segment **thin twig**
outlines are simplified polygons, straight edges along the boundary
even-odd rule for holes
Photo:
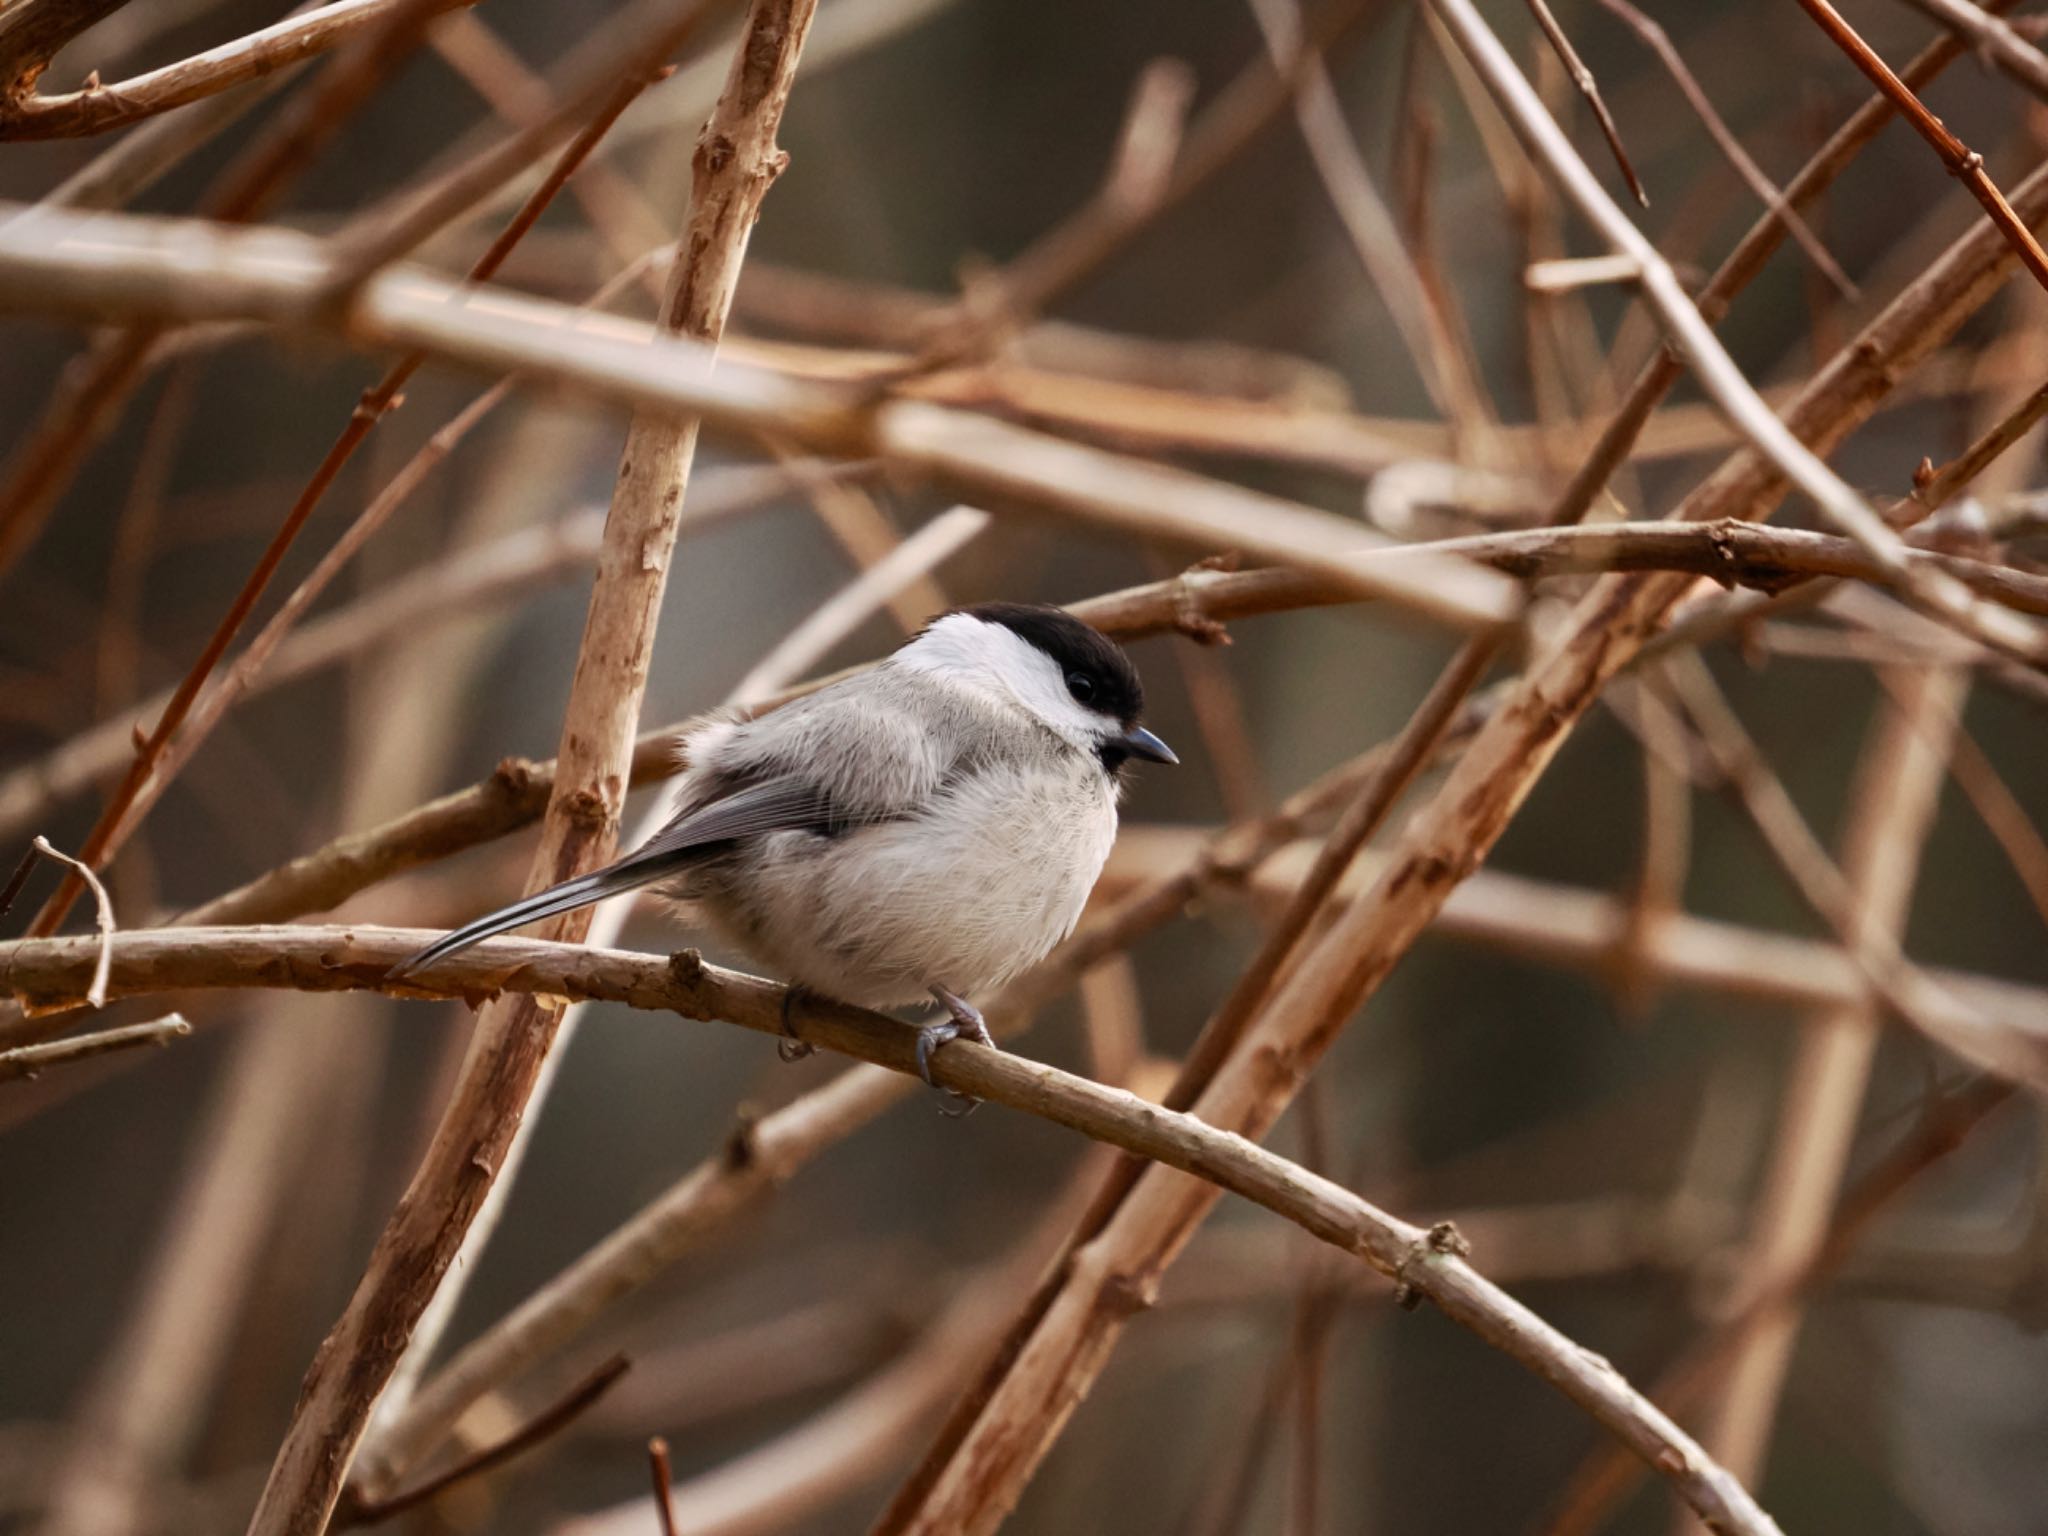
[[[467,1455],[453,1465],[413,1487],[374,1502],[340,1502],[329,1527],[337,1530],[379,1524],[427,1504],[451,1487],[483,1475],[558,1434],[599,1401],[628,1371],[631,1363],[624,1354],[614,1354],[552,1404],[503,1439]]]
[[[1579,56],[1545,0],[1526,0],[1541,30],[1562,63],[1574,87],[1587,102],[1633,197],[1644,209],[1650,205],[1648,195],[1627,154],[1619,130],[1601,96],[1595,77]]]
[[[1985,171],[1983,158],[1954,135],[1917,97],[1827,0],[1797,0],[1815,22],[1877,88],[1892,100],[1900,113],[1931,146],[1950,173],[1962,181],[2037,281],[2048,289],[2048,257],[2030,229]]]
[[[661,1536],[679,1536],[671,1493],[672,1472],[667,1441],[657,1435],[648,1441],[648,1450],[653,1486],[652,1490],[656,1508]]]
[[[1589,508],[1642,433],[1656,407],[1680,377],[1685,366],[1679,353],[1669,347],[1659,350],[1641,370],[1622,403],[1558,499],[1554,522],[1574,522]],[[1786,186],[1786,200],[1793,206],[1803,206],[1829,187],[1890,120],[1895,110],[1892,100],[1881,93],[1857,109]],[[1763,268],[1784,236],[1785,227],[1774,210],[1753,225],[1696,297],[1700,313],[1712,323],[1724,316],[1732,300]],[[1908,64],[1902,78],[1923,87],[1964,53],[1961,43],[1946,36],[1925,49]],[[2001,9],[2017,0],[1994,0]]]
[[[1147,460],[1111,453],[920,399],[885,399],[735,362],[713,367],[708,348],[624,322],[575,322],[575,308],[512,295],[500,288],[460,289],[418,273],[388,270],[368,279],[343,313],[309,302],[333,267],[319,244],[268,231],[259,242],[211,226],[46,212],[37,239],[0,225],[0,304],[82,306],[103,315],[110,305],[183,319],[247,312],[376,345],[395,345],[481,366],[495,374],[520,371],[595,390],[639,408],[780,436],[829,453],[878,454],[994,507],[1018,505],[1193,546],[1205,554],[1224,547],[1329,573],[1458,628],[1486,628],[1515,620],[1520,599],[1509,584],[1473,566],[1416,559],[1384,572],[1347,561],[1344,553],[1387,543],[1355,522],[1291,501]]]
[[[58,95],[28,94],[0,105],[0,141],[80,137],[112,131],[205,99],[332,50],[379,23],[412,0],[337,0],[145,74]],[[438,10],[473,5],[477,0],[431,0]],[[0,68],[4,68],[4,45],[0,45]]]
[[[1756,163],[1716,109],[1664,29],[1627,0],[1600,0],[1607,10],[1637,34],[1669,72],[1715,144],[1753,193],[1778,216],[1786,231],[1843,299],[1852,303],[1860,299],[1859,291],[1805,220],[1787,202],[1784,195]]]
[[[1840,1268],[1872,1221],[1921,1175],[1957,1149],[2015,1095],[2011,1084],[1980,1078],[1930,1103],[1911,1133],[1855,1181],[1843,1197],[1824,1236],[1802,1268],[1751,1294],[1742,1309],[1703,1337],[1660,1377],[1651,1394],[1673,1412],[1683,1412],[1718,1378],[1724,1362],[1759,1329],[1769,1327],[1780,1310],[1813,1293]],[[1602,1449],[1571,1481],[1557,1515],[1545,1525],[1545,1536],[1588,1536],[1599,1528],[1608,1508],[1635,1484],[1637,1462]]]
[[[1351,132],[1326,64],[1299,56],[1306,27],[1296,0],[1252,0],[1251,9],[1276,67],[1301,76],[1294,107],[1297,126],[1330,201],[1430,396],[1463,436],[1478,433],[1483,441],[1492,425],[1483,392],[1462,348],[1454,340],[1372,179],[1367,163]]]
[[[361,439],[397,398],[397,391],[425,360],[416,353],[392,368],[379,388],[365,394],[358,409],[272,537],[182,680],[89,831],[78,856],[94,869],[101,867],[129,831],[129,810],[164,758],[169,743],[258,601],[324,494]],[[411,44],[428,17],[427,0],[401,0],[376,16],[377,27],[361,42],[348,70],[338,70],[331,94],[339,105],[370,88],[377,64]],[[477,262],[472,279],[484,279],[501,265],[582,156],[574,156],[514,218],[501,238]],[[218,200],[230,209],[248,207],[283,176],[284,154],[265,165],[248,166]],[[54,934],[83,889],[76,877],[67,877],[38,912],[30,932]],[[596,138],[581,145],[587,155]],[[601,122],[609,128],[616,111]]]
[[[1470,745],[1429,807],[1416,817],[1371,892],[1344,911],[1266,1009],[1263,1048],[1234,1060],[1196,1108],[1207,1122],[1257,1136],[1281,1113],[1305,1075],[1495,841],[1577,718],[1684,591],[1679,577],[1607,577],[1595,588]],[[1018,1368],[927,1499],[911,1498],[884,1530],[984,1530],[1014,1498],[1105,1361],[1129,1311],[1119,1297],[1147,1294],[1213,1203],[1201,1191],[1147,1175],[1107,1232],[1052,1338],[1017,1355]],[[1799,430],[1826,444],[1844,432],[1885,388],[1872,372],[1922,356],[1987,295],[2007,254],[1988,227],[1964,239],[1894,302],[1844,358],[1804,392],[1792,415]],[[1591,180],[1483,23],[1463,0],[1437,0],[1436,6],[1520,113],[1524,126],[1579,188],[1621,248],[1636,248],[1670,292],[1670,270]],[[1744,455],[1687,500],[1685,514],[1767,511],[1779,485],[1769,461]],[[1672,312],[1690,347],[1701,321],[1680,293]],[[1734,376],[1731,400],[1748,389]],[[1784,433],[1774,417],[1764,430]],[[1909,314],[1921,323],[1898,328]]]
[[[589,569],[601,546],[604,506],[582,508],[558,520],[452,551],[292,629],[282,637],[267,664],[247,678],[243,700],[360,656],[395,635],[415,635],[474,616],[479,610]],[[166,689],[128,710],[117,713],[0,777],[0,839],[28,828],[52,809],[119,773],[134,750],[133,743],[162,714],[170,695]],[[685,535],[702,532],[764,505],[788,489],[790,472],[772,466],[738,465],[713,468],[701,478]],[[812,463],[803,472],[853,478],[873,474],[872,466]]]
[[[1815,1017],[1800,1035],[1744,1252],[1745,1283],[1768,1291],[1808,1267],[1827,1233],[1828,1214],[1839,1196],[1879,1040],[1872,1009],[1854,1006]],[[1840,863],[1852,891],[1849,918],[1855,932],[1896,944],[1901,937],[1967,688],[1967,679],[1958,673],[1920,671],[1904,682],[1908,698],[1884,701],[1857,769]],[[1740,1476],[1753,1480],[1761,1476],[1776,1408],[1801,1320],[1799,1308],[1789,1303],[1742,1340],[1703,1439]]]
[[[2037,1092],[2048,1093],[2048,1060],[2028,1030],[1980,1016],[1965,1019],[1960,1030],[1946,1012],[1929,1012],[1926,1003],[1937,986],[1908,962],[1891,935],[1858,915],[1855,887],[1822,845],[1696,654],[1683,654],[1664,661],[1665,673],[1722,775],[1799,894],[1834,931],[1868,978],[1874,995],[1935,1044],[1957,1054],[1981,1070],[2024,1083]]]
[[[68,868],[92,893],[95,903],[95,923],[100,945],[100,960],[86,994],[86,1001],[94,1010],[105,1006],[112,938],[115,928],[111,902],[105,887],[90,865],[58,850],[39,834],[31,844],[36,852]]]
[[[1969,0],[1906,0],[1968,42],[1975,50],[2044,99],[2048,99],[2048,57],[2009,23]]]
[[[403,256],[544,155],[552,145],[618,93],[622,82],[645,79],[700,26],[713,0],[635,0],[602,31],[591,35],[558,71],[547,112],[502,137],[483,152],[415,191],[401,194],[388,213],[371,213],[331,238],[332,261],[320,279],[319,303],[338,308],[370,274]]]
[[[68,1037],[60,1041],[0,1051],[0,1082],[34,1078],[47,1069],[108,1053],[146,1045],[166,1046],[172,1039],[189,1035],[193,1026],[181,1015],[172,1013],[159,1020]]]
[[[1702,384],[1763,457],[1880,562],[1898,570],[1905,562],[1902,545],[1893,530],[1758,397],[1656,248],[1616,206],[1587,169],[1502,46],[1467,0],[1430,0],[1534,154],[1614,249],[1634,257],[1642,268],[1641,290]],[[2048,664],[2048,640],[2037,627],[1989,608],[1944,575],[1910,577],[1913,598],[1980,639],[2038,665]],[[2043,279],[2048,282],[2048,257],[2043,258]],[[1826,0],[1800,0],[1810,8]]]

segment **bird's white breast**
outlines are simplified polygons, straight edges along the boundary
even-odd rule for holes
[[[936,984],[971,998],[984,995],[1037,961],[1073,929],[1107,857],[1117,826],[1114,789],[1094,760],[1061,750],[1021,761],[983,765],[956,778],[917,815],[853,829],[836,838],[785,832],[764,839],[742,888],[704,889],[704,908],[740,943],[790,979],[849,1002],[888,1007],[920,999]]]

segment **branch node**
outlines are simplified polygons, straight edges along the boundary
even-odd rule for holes
[[[1421,1302],[1422,1292],[1408,1276],[1413,1268],[1437,1257],[1468,1258],[1472,1250],[1471,1245],[1449,1220],[1435,1224],[1413,1242],[1395,1273],[1394,1303],[1404,1310],[1414,1310]]]
[[[561,812],[567,821],[579,827],[593,831],[602,831],[608,827],[612,818],[611,804],[599,790],[586,786],[569,792],[561,797]]]
[[[1226,646],[1233,643],[1226,625],[1203,612],[1198,595],[1190,579],[1199,573],[1236,571],[1242,562],[1239,551],[1227,551],[1203,559],[1187,567],[1176,580],[1172,594],[1173,627],[1178,632],[1198,644],[1206,646]]]

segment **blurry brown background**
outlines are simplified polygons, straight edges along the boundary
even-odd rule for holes
[[[459,1007],[358,998],[224,992],[191,1000],[194,1039],[0,1089],[0,1529],[39,1529],[56,1470],[131,1372],[169,1385],[142,1530],[239,1529],[306,1368],[411,1168],[461,1047]],[[1797,1011],[1673,985],[1626,1005],[1608,977],[1433,935],[1365,1011],[1274,1139],[1406,1217],[1467,1224],[1480,1267],[1644,1385],[1698,1338],[1729,1291],[1797,1035]],[[1023,1531],[1541,1531],[1602,1434],[1524,1369],[1368,1279],[1328,1287],[1293,1229],[1227,1202],[1128,1337],[1007,1527]],[[507,1423],[619,1348],[637,1365],[607,1401],[538,1451],[406,1518],[414,1530],[525,1532],[644,1491],[646,1436],[667,1435],[680,1476],[712,1470],[808,1421],[891,1368],[960,1289],[1037,1237],[1086,1146],[999,1106],[954,1124],[922,1094],[822,1158],[515,1389]],[[825,342],[796,276],[834,276],[949,296],[965,265],[1009,258],[1093,193],[1137,73],[1162,56],[1193,67],[1199,110],[1262,46],[1242,3],[827,0],[780,137],[792,158],[754,238],[736,329]],[[2004,1111],[1899,1197],[1809,1309],[1758,1493],[1787,1530],[2011,1536],[2048,1529],[2048,1260],[2037,1106]],[[0,767],[19,765],[179,676],[378,364],[325,348],[247,340],[154,375],[90,458],[28,559],[0,579]],[[552,755],[588,585],[582,568],[252,698],[215,736],[110,873],[116,910],[136,927],[521,756]],[[1255,384],[1374,418],[1435,414],[1286,117],[1057,306],[1058,318],[1125,336],[1255,349]],[[833,1062],[780,1067],[762,1039],[604,1006],[573,1041],[500,1232],[468,1287],[450,1342],[472,1335],[721,1143],[741,1102],[770,1107],[823,1080]],[[1208,824],[1256,811],[1399,727],[1453,644],[1440,631],[1368,606],[1246,619],[1223,651],[1152,639],[1133,648],[1184,768],[1138,775],[1125,823]],[[1759,384],[1798,377],[1979,214],[1908,131],[1891,125],[1813,220],[1865,295],[1846,306],[1783,250],[1720,332]],[[683,540],[665,605],[647,723],[706,709],[855,569],[799,489]],[[465,442],[342,581],[335,607],[444,552],[605,502],[622,438],[617,414],[524,394]],[[1431,239],[1503,420],[1536,421],[1554,336],[1529,326],[1520,272],[1530,251],[1441,60],[1420,52]],[[1791,3],[1650,6],[1752,155],[1781,182],[1866,88]],[[1557,12],[1599,78],[1653,202],[1640,221],[1674,260],[1711,268],[1757,211],[1651,55],[1601,7],[1564,0]],[[1613,715],[1595,710],[1519,815],[1491,867],[1626,896],[1642,860],[1644,752]],[[1720,647],[1711,665],[1817,831],[1832,842],[1880,689],[1862,665]],[[2041,921],[1995,840],[1951,785],[1932,833],[1906,943],[1915,958],[2048,986]],[[278,210],[286,223],[328,229],[489,118],[475,92],[430,48],[385,85]],[[1954,357],[2002,348],[2013,364],[1984,396],[1949,392],[1884,412],[1832,461],[1872,497],[1894,498],[2039,378],[2042,296],[2017,281],[1962,333]],[[1059,524],[1004,520],[936,574],[946,598],[1071,600],[1166,574],[1185,560]],[[1136,947],[1131,978],[1149,1052],[1177,1056],[1253,948],[1260,911],[1218,898]],[[1694,793],[1686,908],[1759,928],[1824,935],[1736,808],[1706,788]],[[124,10],[60,59],[57,75],[133,73],[267,23],[276,6],[181,1]],[[1368,162],[1392,189],[1414,8],[1387,2],[1331,53],[1332,72]],[[674,229],[707,76],[688,69],[633,108],[602,155]],[[280,593],[476,383],[429,367],[338,486],[285,568]],[[2008,186],[2042,153],[2022,91],[1965,59],[1926,95]],[[363,895],[349,916],[425,926],[482,911],[518,882],[525,839]],[[1886,1031],[1851,1160],[1852,1175],[1910,1132],[1930,1090],[1961,1070],[1900,1029]],[[2038,704],[1980,683],[1964,721],[2036,823],[2048,808]],[[578,302],[615,265],[566,197],[506,269],[509,283]],[[11,318],[0,324],[0,443],[24,438],[80,332]],[[926,1442],[929,1413],[823,1501],[759,1529],[858,1531]],[[601,8],[490,0],[474,16],[538,69],[600,21]],[[1200,459],[1199,468],[1357,515],[1362,479],[1264,461]],[[83,141],[0,146],[0,198],[34,200],[101,147]],[[1663,514],[1719,452],[1640,464],[1624,491],[1633,516]],[[1196,720],[1186,667],[1215,669],[1241,708],[1250,764]],[[186,212],[266,107],[137,203]],[[1863,0],[1851,17],[1896,62],[1934,35],[1906,6]],[[190,1360],[136,1359],[154,1295],[180,1284]],[[1072,999],[1051,1006],[1020,1050],[1088,1070]],[[1646,352],[1639,320],[1610,373],[1564,377],[1564,404],[1591,416]],[[99,803],[82,794],[8,836],[76,846]],[[1678,1517],[1650,1478],[1601,1528],[1664,1531]],[[948,502],[887,479],[868,490],[901,533]],[[1526,68],[1557,77],[1524,10],[1486,8]],[[1173,355],[1180,388],[1254,388],[1192,345]],[[1551,93],[1592,166],[1619,187],[1582,104]],[[877,655],[901,635],[885,613],[836,650],[832,665]],[[1614,341],[1628,295],[1598,287],[1584,301],[1603,347]],[[712,439],[698,474],[758,460],[752,445]],[[670,948],[674,931],[642,913],[624,942]],[[1998,469],[2013,490],[2035,483],[2031,442]],[[427,253],[453,271],[478,248],[468,233]],[[1597,251],[1577,220],[1551,213],[1569,252]],[[873,29],[864,45],[821,46],[835,25]],[[54,881],[41,872],[8,937]]]

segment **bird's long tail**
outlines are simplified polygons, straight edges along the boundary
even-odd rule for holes
[[[450,932],[399,963],[387,973],[387,979],[400,979],[498,934],[595,903],[601,899],[652,884],[676,872],[674,861],[657,858],[629,857],[600,870],[570,880],[520,900]]]

